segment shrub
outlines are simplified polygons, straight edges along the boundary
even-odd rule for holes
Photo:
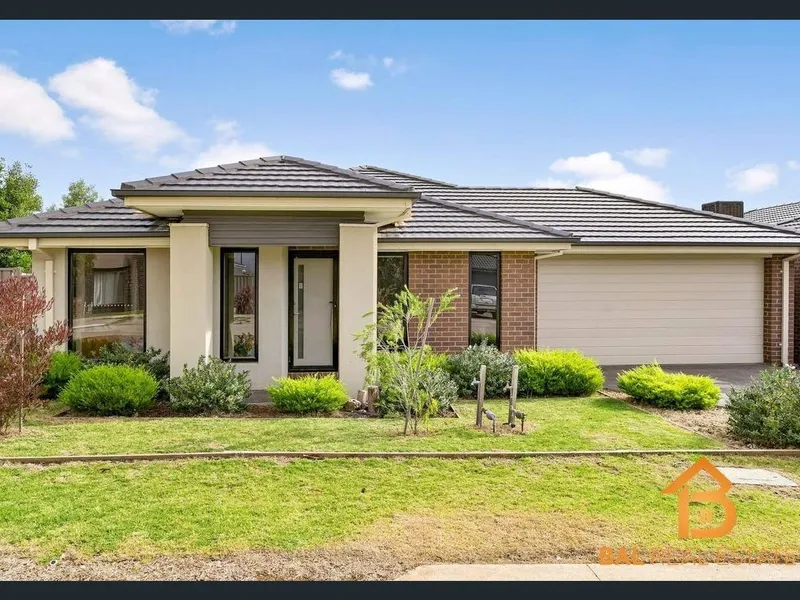
[[[76,410],[103,415],[127,415],[134,414],[152,407],[159,383],[143,368],[123,365],[99,365],[81,371],[75,374],[59,395],[59,401]]]
[[[730,401],[730,411],[729,426],[732,435],[742,441],[768,447],[779,447],[800,446],[800,375],[792,367],[764,370],[750,386],[740,389],[732,389],[729,395]]]
[[[410,354],[406,352],[378,351],[376,357],[377,375],[368,382],[373,385],[378,385],[380,389],[377,408],[382,415],[389,414],[400,414],[404,413],[399,389],[395,383],[397,374],[396,370],[407,365]],[[443,353],[434,353],[429,346],[423,357],[422,373],[419,384],[420,389],[429,393],[438,402],[438,411],[449,409],[452,403],[458,399],[458,389],[447,370],[449,357]]]
[[[488,345],[497,346],[497,340],[495,334],[487,333],[482,333],[472,332],[470,336],[470,345],[478,345],[484,342]]]
[[[536,350],[520,349],[513,354],[519,368],[519,394],[526,396],[586,396],[597,392],[602,386],[604,382],[603,374],[597,362],[576,350]]]
[[[84,368],[84,362],[82,357],[78,354],[71,352],[54,352],[51,359],[50,367],[43,380],[47,397],[55,399],[73,376]]]
[[[159,396],[166,397],[166,386],[170,376],[169,353],[163,354],[161,350],[151,347],[145,351],[133,350],[127,347],[117,340],[97,349],[97,358],[92,362],[99,365],[123,365],[143,368],[154,377],[159,384]]]
[[[332,375],[320,376],[307,376],[300,378],[273,378],[274,384],[267,389],[268,394],[278,409],[283,412],[301,413],[316,412],[329,412],[340,409],[344,406],[348,399],[348,394],[344,384]]]
[[[245,409],[251,390],[249,373],[237,371],[235,365],[223,361],[215,357],[200,357],[196,366],[189,369],[185,364],[180,376],[170,379],[166,384],[166,391],[170,394],[170,405],[177,410],[191,412],[240,412]]]
[[[246,357],[252,354],[255,344],[255,337],[253,333],[241,333],[234,336],[234,356],[241,357]]]
[[[460,353],[449,357],[449,371],[457,386],[459,395],[463,397],[472,396],[476,390],[472,385],[472,381],[478,378],[481,365],[486,365],[486,384],[485,393],[487,398],[506,396],[505,387],[510,381],[511,371],[514,364],[513,357],[502,352],[497,348],[484,342],[478,345],[472,345]]]
[[[617,380],[618,387],[624,392],[637,399],[660,408],[681,409],[706,409],[715,406],[720,397],[720,390],[711,377],[666,372],[655,362],[650,365],[643,365],[619,374]]]

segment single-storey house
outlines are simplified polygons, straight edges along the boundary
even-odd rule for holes
[[[71,348],[89,355],[108,341],[119,340],[135,348],[154,346],[170,352],[173,375],[203,355],[221,356],[250,371],[255,389],[268,385],[272,377],[305,372],[335,372],[353,392],[363,385],[364,371],[353,336],[366,323],[379,300],[387,300],[404,285],[428,297],[456,287],[460,295],[455,311],[440,318],[429,340],[436,349],[453,353],[482,338],[506,350],[524,347],[578,348],[607,366],[659,360],[662,364],[787,362],[794,354],[794,283],[782,269],[800,249],[800,233],[739,218],[633,198],[587,188],[561,189],[462,186],[372,166],[345,169],[287,156],[273,156],[124,183],[112,192],[114,199],[0,222],[0,246],[32,250],[34,275],[55,303],[44,321],[67,320],[72,328]]]

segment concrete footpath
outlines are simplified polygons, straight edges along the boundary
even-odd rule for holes
[[[420,566],[399,577],[397,581],[800,581],[800,564],[655,564],[633,565],[563,564],[439,564]]]

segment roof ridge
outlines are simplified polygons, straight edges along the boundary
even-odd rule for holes
[[[385,172],[386,173],[397,175],[424,182],[428,182],[446,187],[455,188],[461,187],[457,184],[433,179],[409,173],[377,166],[373,165],[361,165],[350,170],[355,171],[358,169],[372,169]]]
[[[354,178],[377,185],[390,188],[393,191],[397,191],[416,192],[412,188],[389,182],[371,176],[356,172],[351,169],[347,169],[328,164],[292,156],[285,155],[281,155],[281,159],[285,161],[313,167],[320,169]]]
[[[731,221],[756,227],[792,234],[796,236],[800,236],[798,232],[793,230],[763,223],[752,221],[744,218],[707,211],[644,199],[582,186],[575,186],[577,190],[595,193],[604,196],[623,199],[632,201],[647,205],[670,209],[677,211],[723,220]]]
[[[466,212],[521,226],[534,231],[545,232],[560,237],[576,240],[580,237],[568,232],[529,221],[465,205],[455,202],[422,194],[420,199],[444,206],[448,206],[456,208]]]

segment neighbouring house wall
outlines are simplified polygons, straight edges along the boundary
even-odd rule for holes
[[[763,334],[764,348],[764,363],[781,363],[782,311],[782,260],[785,255],[764,258],[764,330]],[[795,274],[798,267],[790,268],[789,297],[789,341],[788,356],[791,361],[795,356],[794,340],[795,336]]]
[[[500,295],[500,345],[502,350],[508,352],[520,348],[536,348],[536,298],[537,284],[536,275],[537,265],[534,252],[515,252],[502,252],[500,266],[501,270],[500,281],[501,290]]]
[[[447,289],[456,288],[460,297],[455,301],[455,310],[441,315],[429,334],[428,342],[436,351],[453,353],[458,352],[469,344],[469,252],[422,251],[416,252],[408,252],[408,268],[409,290],[425,298],[438,297]],[[506,299],[502,297],[501,304]]]
[[[146,252],[146,262],[145,266],[146,280],[146,340],[148,347],[154,347],[165,352],[169,351],[170,343],[169,337],[170,331],[170,252],[168,248],[148,248]]]

